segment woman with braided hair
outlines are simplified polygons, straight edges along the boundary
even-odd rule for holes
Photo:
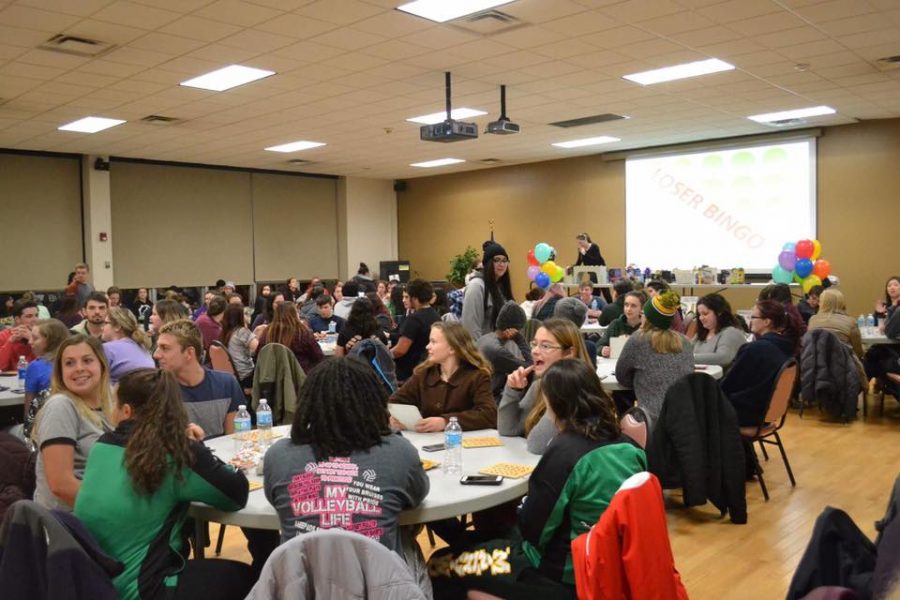
[[[124,563],[126,569],[112,581],[120,597],[126,600],[160,598],[244,598],[253,582],[249,565],[229,560],[186,560],[188,552],[183,527],[190,502],[203,502],[224,511],[237,511],[246,504],[249,484],[243,474],[218,459],[199,441],[204,433],[189,423],[182,401],[180,386],[171,372],[154,369],[139,369],[124,375],[119,382],[111,420],[116,429],[101,436],[93,447],[73,512],[91,532],[105,552]]]
[[[264,464],[264,488],[266,497],[279,514],[283,542],[305,532],[323,528],[339,527],[354,531],[377,541],[411,561],[415,560],[415,542],[412,532],[399,528],[398,519],[399,512],[419,505],[428,493],[429,484],[414,446],[389,426],[388,398],[384,388],[370,367],[357,359],[334,357],[322,363],[309,373],[300,391],[290,439],[278,440],[266,453]],[[365,501],[334,502],[335,498],[346,499],[364,497]]]

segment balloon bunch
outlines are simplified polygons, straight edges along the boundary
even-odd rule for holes
[[[820,241],[804,239],[796,243],[789,242],[784,245],[778,259],[778,263],[772,271],[773,280],[777,283],[789,284],[793,281],[801,284],[804,293],[808,293],[812,287],[820,285],[831,274],[831,266],[828,260],[820,258],[822,247]]]
[[[527,275],[529,279],[542,289],[546,289],[550,287],[551,283],[559,282],[565,275],[565,270],[554,262],[555,254],[555,249],[551,246],[543,242],[537,244],[534,248],[528,251],[527,258],[528,264]]]

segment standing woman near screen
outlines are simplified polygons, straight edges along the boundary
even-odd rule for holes
[[[598,245],[591,240],[590,236],[586,233],[581,233],[576,236],[578,248],[578,256],[574,266],[605,266],[606,262],[601,253]]]
[[[499,244],[491,240],[483,244],[483,267],[481,276],[475,275],[471,278],[465,289],[461,322],[476,341],[483,335],[494,331],[497,317],[500,309],[507,301],[514,299],[512,294],[509,271],[509,256],[506,250]]]

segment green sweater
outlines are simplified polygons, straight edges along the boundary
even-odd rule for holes
[[[550,444],[529,480],[528,495],[519,512],[519,527],[523,537],[523,550],[533,565],[549,578],[569,584],[575,584],[570,545],[573,539],[590,529],[606,509],[622,482],[633,474],[646,470],[647,464],[644,451],[624,436],[612,441],[593,441],[572,433],[564,433],[558,435]]]
[[[610,339],[624,335],[631,335],[640,328],[640,322],[634,327],[628,324],[626,316],[623,314],[610,323],[601,338],[598,344],[598,349],[610,345]]]
[[[187,553],[183,543],[182,529],[190,503],[196,501],[203,502],[221,510],[234,511],[245,506],[248,494],[248,483],[244,475],[218,459],[203,444],[191,443],[195,458],[191,467],[183,471],[180,481],[170,468],[159,488],[149,496],[139,495],[134,488],[124,464],[125,448],[134,423],[126,420],[113,432],[104,434],[93,447],[73,512],[93,534],[104,551],[125,564],[125,571],[112,581],[120,597],[125,600],[160,598],[165,596],[165,589],[177,586],[178,576],[183,568]]]

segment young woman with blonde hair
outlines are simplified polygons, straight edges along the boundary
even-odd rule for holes
[[[460,323],[439,321],[432,324],[427,348],[427,359],[415,368],[412,377],[391,397],[390,402],[416,405],[424,418],[416,424],[416,432],[432,432],[443,431],[451,417],[457,417],[462,430],[492,429],[497,426],[497,408],[491,390],[491,366],[478,350],[472,337],[466,328]],[[403,428],[400,423],[392,419],[392,426]]]
[[[71,511],[78,493],[88,456],[94,444],[101,435],[110,429],[111,397],[108,367],[101,343],[94,338],[76,334],[63,341],[59,347],[53,365],[51,395],[37,415],[32,438],[39,452],[36,469],[37,486],[34,498],[37,503],[49,509]]]
[[[638,403],[647,410],[654,420],[659,415],[666,391],[671,384],[694,370],[694,359],[692,345],[686,337],[670,328],[680,306],[680,297],[675,292],[667,291],[653,297],[645,303],[643,310],[645,320],[638,332],[629,337],[616,363],[615,375],[619,383],[627,387],[633,387]]]
[[[571,358],[583,361],[588,367],[593,368],[579,328],[567,319],[554,318],[543,322],[530,343],[533,361],[533,366],[518,369],[508,376],[498,409],[498,430],[501,436],[526,436],[528,450],[535,454],[542,454],[550,441],[558,432],[546,413],[546,403],[540,392],[539,380],[547,369],[556,362],[564,358]]]
[[[103,348],[108,362],[111,382],[114,386],[121,377],[131,371],[141,368],[154,368],[155,364],[150,353],[151,341],[147,334],[142,330],[133,314],[128,310],[121,307],[110,308],[102,330]]]
[[[850,346],[858,358],[862,359],[864,354],[861,342],[861,333],[855,319],[847,314],[844,297],[840,289],[828,288],[822,292],[819,298],[819,312],[811,317],[808,323],[808,331],[816,329],[826,329],[838,337],[841,342]]]

